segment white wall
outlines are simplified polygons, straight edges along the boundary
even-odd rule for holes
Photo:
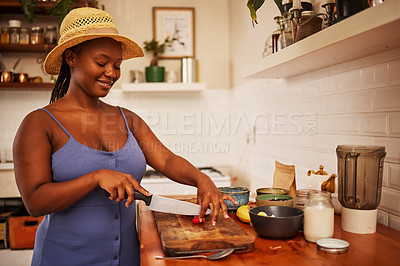
[[[259,24],[253,30],[245,5],[240,1],[229,1],[231,50],[230,54],[233,88],[232,105],[232,115],[246,117],[250,125],[233,136],[231,157],[241,182],[248,183],[252,191],[259,187],[272,186],[275,160],[288,164],[295,164],[297,187],[304,188],[306,183],[306,174],[309,169],[317,170],[320,164],[325,165],[327,173],[337,173],[335,148],[339,144],[361,144],[382,145],[386,147],[387,154],[384,167],[384,178],[381,204],[379,208],[379,222],[400,230],[400,107],[400,49],[393,50],[344,63],[288,79],[271,79],[249,80],[241,79],[241,71],[243,67],[260,58],[265,40],[275,28],[273,18],[278,12],[273,1],[266,1],[258,12]],[[255,142],[253,138],[253,125],[256,125]]]

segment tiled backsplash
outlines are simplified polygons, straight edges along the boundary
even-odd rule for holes
[[[230,175],[237,178],[236,184],[249,186],[253,193],[257,187],[272,186],[275,160],[288,164],[296,164],[296,179],[298,188],[305,188],[307,169],[317,169],[321,163],[329,173],[337,173],[335,148],[339,144],[372,144],[385,146],[387,153],[385,160],[382,200],[379,209],[379,221],[400,231],[400,48],[386,52],[333,66],[285,80],[278,79],[250,80],[230,90],[209,90],[199,93],[125,93],[115,88],[106,99],[107,102],[125,107],[138,113],[150,126],[163,143],[196,165],[230,165],[232,169]],[[0,91],[0,149],[11,149],[12,141],[19,124],[27,113],[48,104],[50,92],[11,91]]]

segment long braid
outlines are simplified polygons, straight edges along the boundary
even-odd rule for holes
[[[65,62],[64,52],[62,56],[62,61],[59,75],[56,82],[51,94],[50,103],[52,103],[61,98],[67,93],[69,86],[71,74],[70,76],[70,70],[69,65]]]

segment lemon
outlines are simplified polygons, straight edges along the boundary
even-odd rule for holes
[[[263,216],[269,217],[268,216],[265,212],[264,212],[258,212],[258,215]]]
[[[236,214],[237,216],[242,222],[249,223],[251,222],[249,213],[250,207],[251,206],[246,205],[242,205],[237,209]]]

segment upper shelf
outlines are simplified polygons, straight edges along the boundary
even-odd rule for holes
[[[287,78],[337,64],[378,53],[395,48],[400,47],[400,1],[393,0],[391,1],[386,1],[378,6],[369,8],[344,20],[306,38],[276,53],[270,55],[243,69],[242,74],[242,78]]]
[[[41,53],[39,52],[47,53],[52,50],[55,46],[56,45],[42,44],[0,44],[0,51],[5,52],[16,52],[20,53],[22,52],[26,52]]]
[[[127,92],[197,92],[202,91],[206,89],[206,83],[175,83],[155,82],[148,82],[144,83],[122,83],[122,91]]]
[[[22,14],[23,12],[21,6],[20,0],[0,0],[0,13],[5,13]],[[41,1],[36,1],[36,6],[37,10],[36,14],[48,14],[48,10],[56,3],[53,1],[47,1],[39,2]],[[93,6],[93,0],[79,0],[77,6]]]

